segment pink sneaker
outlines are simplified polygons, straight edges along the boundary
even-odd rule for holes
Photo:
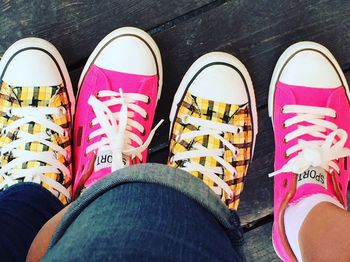
[[[278,61],[273,74],[270,86],[269,101],[269,114],[273,122],[275,141],[275,172],[269,175],[274,177],[274,214],[273,243],[277,253],[283,261],[296,261],[296,257],[289,244],[285,233],[284,222],[284,215],[286,208],[290,205],[294,205],[304,198],[317,193],[327,194],[336,199],[347,209],[347,202],[348,170],[347,158],[350,154],[348,136],[350,131],[349,89],[344,75],[338,63],[331,53],[324,46],[311,42],[300,42],[289,47],[282,55]]]
[[[79,83],[77,104],[74,125],[74,162],[75,178],[73,190],[75,197],[83,187],[87,187],[114,171],[128,165],[147,162],[147,148],[154,134],[160,123],[151,131],[157,101],[160,97],[162,84],[162,68],[160,52],[153,39],[145,32],[137,28],[125,27],[113,31],[100,42],[89,58],[83,70]],[[91,173],[88,178],[84,174],[84,170],[91,165]],[[93,165],[87,163],[94,161]]]

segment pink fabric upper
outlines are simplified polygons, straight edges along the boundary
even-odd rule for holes
[[[77,101],[76,111],[74,125],[74,169],[75,177],[73,191],[75,191],[82,175],[82,170],[92,157],[92,152],[86,156],[84,155],[86,147],[92,143],[101,140],[100,135],[89,141],[87,139],[89,134],[93,131],[99,128],[99,124],[90,128],[90,124],[95,117],[92,107],[87,103],[90,95],[96,96],[97,93],[102,90],[110,90],[119,92],[120,87],[124,94],[129,93],[138,93],[146,95],[150,98],[149,103],[139,102],[136,103],[147,111],[147,120],[136,112],[133,119],[140,123],[146,129],[143,135],[137,129],[131,131],[136,133],[144,143],[151,131],[155,109],[157,103],[158,87],[158,75],[147,76],[118,72],[100,68],[96,65],[92,65],[87,73],[80,89]],[[97,171],[94,170],[92,174],[86,182],[84,187],[87,187],[111,173],[111,168],[107,167]],[[112,112],[119,112],[120,105],[109,107]],[[147,149],[142,154],[142,162],[146,162],[147,158]],[[110,98],[99,98],[102,101]],[[133,146],[138,146],[133,141]],[[128,111],[132,111],[130,108]],[[139,161],[136,157],[138,163]]]
[[[293,154],[286,159],[285,154],[286,150],[297,143],[298,138],[291,140],[286,144],[283,139],[286,135],[296,129],[297,125],[293,125],[289,127],[284,127],[283,124],[286,120],[296,115],[294,114],[285,114],[281,112],[284,105],[300,105],[326,107],[336,110],[337,114],[336,118],[326,119],[336,124],[339,128],[343,129],[350,135],[350,126],[349,122],[350,118],[349,102],[344,87],[330,88],[323,89],[289,85],[278,81],[276,88],[274,98],[273,124],[274,128],[275,148],[275,171],[280,169],[291,159],[298,153]],[[275,248],[281,258],[285,261],[291,261],[284,249],[280,241],[280,237],[278,229],[278,215],[281,212],[280,207],[288,192],[291,190],[293,179],[297,175],[292,173],[282,173],[274,177],[274,221],[273,236]],[[289,204],[295,204],[305,197],[318,193],[324,193],[336,198],[331,179],[332,174],[327,174],[327,190],[321,186],[313,184],[306,184],[299,187],[289,202]],[[344,168],[348,168],[346,161],[349,160],[344,158],[339,160],[340,175],[334,174],[337,182],[340,186],[345,208],[347,208],[347,200],[346,195],[348,180],[348,171]],[[316,140],[318,139],[310,135],[304,135],[299,138],[305,140]],[[311,124],[305,122],[298,124],[307,126]],[[350,144],[348,139],[345,146],[349,148]],[[332,130],[327,130],[328,134]]]

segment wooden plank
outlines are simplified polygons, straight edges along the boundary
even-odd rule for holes
[[[172,26],[174,23],[169,22],[186,14],[212,3],[221,1],[207,0],[195,0],[189,1],[185,0],[171,1],[164,0],[154,1],[148,1],[130,0],[126,1],[72,0],[54,0],[48,1],[34,0],[30,1],[22,0],[16,1],[4,1],[0,2],[0,33],[1,37],[0,46],[0,53],[2,53],[15,41],[21,38],[31,36],[42,37],[52,42],[62,53],[66,61],[69,66],[87,58],[89,54],[101,39],[112,30],[122,26],[134,26],[149,30],[168,22],[168,26]]]
[[[248,262],[252,261],[253,262],[257,261],[261,262],[280,261],[273,248],[271,232],[272,232],[272,223],[268,223],[252,230],[244,234],[245,240],[245,250],[246,258]]]
[[[178,25],[170,29],[154,35],[162,53],[164,68],[164,86],[156,117],[156,121],[162,118],[167,118],[170,110],[170,103],[184,74],[197,57],[211,51],[225,51],[235,55],[245,63],[252,77],[259,107],[266,105],[270,78],[278,58],[286,47],[297,41],[306,40],[311,40],[319,42],[328,46],[343,66],[347,68],[350,60],[348,29],[350,25],[350,1],[343,0],[337,1],[328,0],[322,1],[311,0],[299,1],[273,1],[269,0],[259,1],[238,1],[231,1]],[[167,139],[168,123],[160,128],[157,133],[157,140]]]

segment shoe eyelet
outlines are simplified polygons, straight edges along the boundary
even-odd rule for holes
[[[89,124],[90,129],[91,128],[93,128],[93,125],[91,121]]]
[[[288,185],[288,180],[286,179],[285,178],[283,182],[283,186],[285,189]]]
[[[67,154],[65,158],[66,161],[70,162],[71,160],[71,154]]]
[[[285,160],[286,159],[290,158],[289,157],[286,152],[284,155]]]
[[[286,125],[284,121],[282,124],[282,128],[286,128]]]
[[[53,134],[52,130],[51,129],[47,129],[46,132],[47,135],[50,136]]]
[[[144,119],[147,120],[148,120],[148,115],[147,113]]]
[[[146,132],[145,127],[141,133],[142,136],[145,136]]]
[[[13,116],[12,111],[12,109],[10,108],[6,111],[6,115],[9,117],[12,117]]]
[[[242,127],[238,127],[237,130],[237,134],[240,134],[242,131]]]
[[[86,140],[88,144],[89,142],[90,144],[91,138],[90,140],[89,135]]]
[[[281,109],[281,113],[284,113],[284,107],[282,105]]]
[[[85,152],[84,151],[84,156],[87,157],[87,153]]]
[[[188,124],[188,122],[189,116],[187,115],[185,115],[181,117],[181,122],[184,124]]]
[[[337,119],[337,112],[335,112],[334,120],[335,119]]]
[[[147,97],[148,99],[146,103],[148,105],[149,105],[151,101],[150,97]]]
[[[59,114],[62,116],[66,115],[67,111],[66,110],[62,105],[60,108],[59,106]]]
[[[175,142],[178,143],[181,141],[181,136],[180,135],[176,135],[175,138]]]
[[[99,92],[96,92],[96,95],[94,96],[99,97]]]
[[[283,138],[283,141],[286,145],[287,142],[286,138]]]

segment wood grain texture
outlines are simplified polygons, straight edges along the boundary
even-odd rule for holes
[[[167,30],[153,35],[162,52],[164,67],[164,90],[158,106],[159,110],[156,115],[156,121],[167,116],[170,110],[170,103],[184,74],[192,63],[200,56],[211,51],[225,51],[237,56],[246,66],[252,77],[256,95],[258,108],[267,104],[268,88],[271,76],[277,59],[288,46],[295,42],[303,40],[313,40],[325,45],[332,51],[344,68],[348,68],[350,60],[350,37],[348,28],[350,28],[350,1],[342,0],[337,1],[329,0],[320,1],[312,0],[299,0],[293,1],[285,0],[277,1],[265,0],[257,1],[253,0],[241,1],[231,1]],[[164,125],[158,131],[157,136],[159,140],[167,138],[168,126]]]
[[[172,20],[187,13],[213,2],[215,0],[184,0],[170,1],[166,0],[150,1],[129,0],[125,1],[75,0],[30,0],[32,1],[22,0],[12,1],[8,0],[0,1],[0,53],[4,52],[10,44],[21,38],[31,36],[41,37],[52,42],[59,50],[63,55],[68,65],[73,65],[87,58],[89,54],[101,39],[111,31],[119,27],[126,26],[134,26],[149,30]]]
[[[268,223],[255,229],[248,232],[244,234],[245,240],[245,250],[246,258],[248,262],[254,262],[258,261],[261,262],[280,261],[273,248],[272,241],[271,233],[272,229],[272,223]]]

